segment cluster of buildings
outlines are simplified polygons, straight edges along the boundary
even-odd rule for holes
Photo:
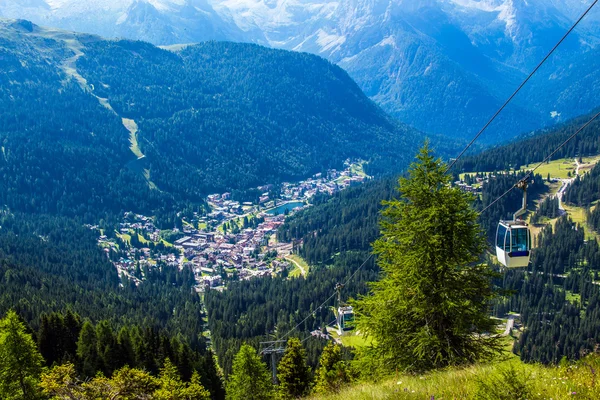
[[[348,168],[342,171],[338,171],[334,169],[330,170],[325,174],[319,173],[308,179],[297,183],[283,183],[281,189],[281,197],[285,200],[294,200],[309,199],[318,193],[327,193],[331,195],[352,185],[363,183],[368,177],[363,174],[354,173]]]
[[[124,213],[124,222],[121,222],[119,226],[121,234],[128,234],[132,231],[139,231],[151,241],[156,242],[160,240],[160,230],[155,226],[152,218],[142,215],[129,212]]]
[[[348,161],[344,171],[330,170],[324,174],[317,174],[310,178],[296,183],[283,183],[278,187],[267,185],[258,188],[261,194],[255,203],[235,201],[229,192],[206,196],[210,211],[204,215],[194,214],[193,221],[183,221],[182,231],[175,227],[165,236],[177,238],[168,242],[155,225],[152,217],[126,212],[119,226],[120,243],[103,235],[97,241],[111,259],[120,276],[126,276],[137,284],[143,280],[144,270],[158,264],[191,269],[194,273],[198,284],[197,291],[206,287],[221,288],[227,279],[247,279],[274,275],[290,268],[290,263],[284,258],[292,253],[292,244],[278,243],[271,239],[285,220],[285,215],[275,215],[280,209],[292,211],[305,207],[309,199],[319,193],[333,194],[351,185],[363,183],[368,177]],[[236,230],[222,228],[227,225],[236,226]],[[119,253],[118,259],[113,261],[113,252]],[[252,220],[253,224],[246,224],[246,220]]]
[[[211,212],[207,214],[207,216],[201,218],[201,222],[217,224],[221,221],[238,217],[254,209],[252,202],[242,203],[238,201],[231,200],[231,193],[227,192],[222,194],[214,194],[207,196],[207,203],[211,208]]]
[[[462,180],[455,181],[453,184],[463,191],[466,192],[477,194],[481,193],[483,184],[488,180],[481,177],[477,176],[474,178],[474,182],[468,183]]]
[[[353,165],[348,160],[346,164],[347,168],[342,171],[332,169],[324,173],[314,174],[311,178],[295,183],[284,182],[277,188],[273,185],[265,185],[257,188],[261,193],[256,204],[249,202],[241,202],[233,200],[230,192],[207,195],[207,202],[211,209],[210,213],[200,218],[201,222],[211,226],[242,216],[267,210],[275,207],[285,202],[300,201],[307,201],[318,193],[326,193],[331,195],[352,185],[363,183],[369,177],[363,173],[353,172]],[[273,192],[280,193],[276,199],[272,197]]]
[[[210,287],[219,287],[223,282],[224,273],[231,277],[236,276],[240,279],[248,279],[255,277],[270,276],[288,267],[289,263],[280,257],[285,255],[280,253],[281,247],[269,241],[270,236],[275,234],[277,230],[284,222],[284,216],[278,216],[263,214],[264,221],[255,228],[242,229],[239,233],[205,232],[185,226],[184,230],[185,236],[174,243],[175,248],[180,250],[184,257],[184,265],[192,268],[198,281]]]

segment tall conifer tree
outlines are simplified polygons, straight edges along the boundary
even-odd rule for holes
[[[299,339],[295,338],[288,339],[287,347],[278,367],[279,391],[283,399],[294,399],[302,397],[309,393],[310,386],[310,372],[309,368],[306,364],[306,352]]]
[[[85,321],[81,330],[77,344],[77,354],[80,363],[79,368],[82,374],[86,377],[93,377],[100,368],[100,360],[97,349],[97,338],[95,329],[90,321]]]
[[[273,398],[273,388],[267,366],[261,359],[254,348],[244,343],[240,349],[233,362],[233,372],[229,379],[226,390],[226,400],[265,400]]]
[[[494,273],[480,261],[486,245],[477,222],[478,215],[471,207],[473,196],[450,186],[450,177],[446,173],[446,165],[434,157],[426,143],[410,168],[408,177],[399,179],[399,189],[402,199],[385,202],[380,221],[381,237],[373,244],[381,271],[380,280],[371,284],[371,293],[356,301],[359,329],[374,340],[366,354],[378,364],[388,369],[419,371],[451,365],[467,364],[492,354],[499,348],[497,338],[484,334],[494,330],[495,325],[490,316],[489,302],[495,295],[491,282]]]
[[[36,345],[30,334],[26,333],[26,327],[14,311],[9,311],[6,317],[0,321],[0,398],[5,399],[21,399],[28,400],[38,398],[38,388],[37,386],[40,376],[42,365],[44,361],[37,349]]]
[[[352,375],[347,363],[343,360],[340,346],[330,341],[324,348],[319,361],[319,368],[316,373],[315,391],[318,393],[327,393],[331,392],[336,393],[340,391],[343,387],[352,381]]]

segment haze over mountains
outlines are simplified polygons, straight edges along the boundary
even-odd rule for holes
[[[146,40],[158,45],[216,40],[244,41],[280,48],[314,53],[324,57],[346,69],[367,95],[400,120],[424,131],[463,137],[471,136],[561,36],[590,2],[579,0],[426,0],[349,0],[345,1],[311,0],[132,0],[120,2],[113,0],[94,1],[54,0],[8,0],[0,3],[0,16],[29,19],[37,23],[107,36]],[[598,48],[600,37],[600,13],[595,9],[483,139],[489,142],[504,140],[519,133],[587,112],[596,106],[594,94],[600,83]]]

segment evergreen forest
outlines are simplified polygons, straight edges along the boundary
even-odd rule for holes
[[[295,399],[312,395],[335,396],[353,382],[401,373],[422,373],[494,360],[508,344],[522,362],[568,366],[587,362],[600,344],[600,164],[571,180],[561,203],[556,196],[561,183],[536,173],[530,177],[528,214],[535,246],[529,267],[510,271],[497,266],[494,244],[498,221],[509,219],[521,204],[522,192],[510,189],[527,176],[523,168],[537,164],[577,130],[587,116],[460,159],[449,174],[445,161],[460,143],[445,144],[435,135],[431,146],[420,133],[392,119],[364,95],[344,70],[314,55],[268,49],[254,44],[209,42],[164,49],[139,41],[113,40],[39,27],[27,21],[0,20],[0,399],[104,399]],[[256,202],[277,184],[299,180],[343,166],[347,160],[358,160],[371,179],[332,194],[317,191],[305,208],[286,218],[272,239],[291,244],[292,253],[310,266],[310,272],[294,277],[287,271],[253,279],[234,279],[238,273],[219,268],[227,287],[200,287],[186,252],[167,242],[183,238],[192,219],[209,215],[208,194],[230,191],[235,200]],[[143,247],[137,232],[127,241],[118,229],[130,212],[152,216],[159,238],[143,245],[182,259],[181,267],[161,261],[126,274],[112,263],[129,257],[126,246]],[[330,336],[341,304],[352,304],[365,345],[341,345]],[[600,155],[599,122],[594,123],[554,155],[554,159]],[[262,214],[224,223],[219,229],[241,231],[266,221]],[[508,338],[493,334],[503,320],[514,318],[520,335],[509,329]],[[508,370],[503,379],[520,383]],[[99,235],[112,244],[99,247]],[[512,393],[508,398],[534,398]]]

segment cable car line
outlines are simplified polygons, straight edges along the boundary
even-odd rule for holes
[[[356,275],[367,263],[373,256],[372,252],[365,260],[354,272],[344,283],[343,285],[347,285]],[[283,340],[286,338],[301,325],[307,321],[310,317],[314,315],[315,311],[307,315],[305,319],[304,319],[279,339],[279,340]],[[333,298],[337,295],[337,291],[334,290],[333,294],[329,297],[319,306],[314,310],[319,310],[329,302]]]
[[[549,155],[532,170],[522,179],[518,182],[487,206],[481,211],[478,213],[481,214],[486,211],[517,187],[520,181],[526,180],[531,177],[534,172],[545,163],[548,161],[563,147],[578,134],[585,129],[600,116],[600,111],[594,115],[594,116],[572,135],[568,138],[561,144]]]
[[[447,169],[446,174],[466,152],[484,132],[507,106],[535,74],[572,32],[587,15],[598,2],[600,0],[594,0],[592,4],[588,8],[563,36],[560,40],[520,85],[491,118],[470,142],[462,151],[457,158],[454,159]]]
[[[482,211],[484,212],[515,188],[523,189],[523,195],[522,206],[513,216],[512,220],[500,220],[497,228],[495,241],[496,255],[499,263],[508,268],[521,268],[528,267],[530,262],[532,246],[531,233],[528,223],[519,217],[527,212],[527,189],[529,184],[529,180],[536,170],[549,160],[563,147],[570,141],[580,132],[590,125],[594,120],[600,116],[600,111],[573,134],[562,143],[538,165],[532,170],[528,172],[524,178],[519,181]]]

